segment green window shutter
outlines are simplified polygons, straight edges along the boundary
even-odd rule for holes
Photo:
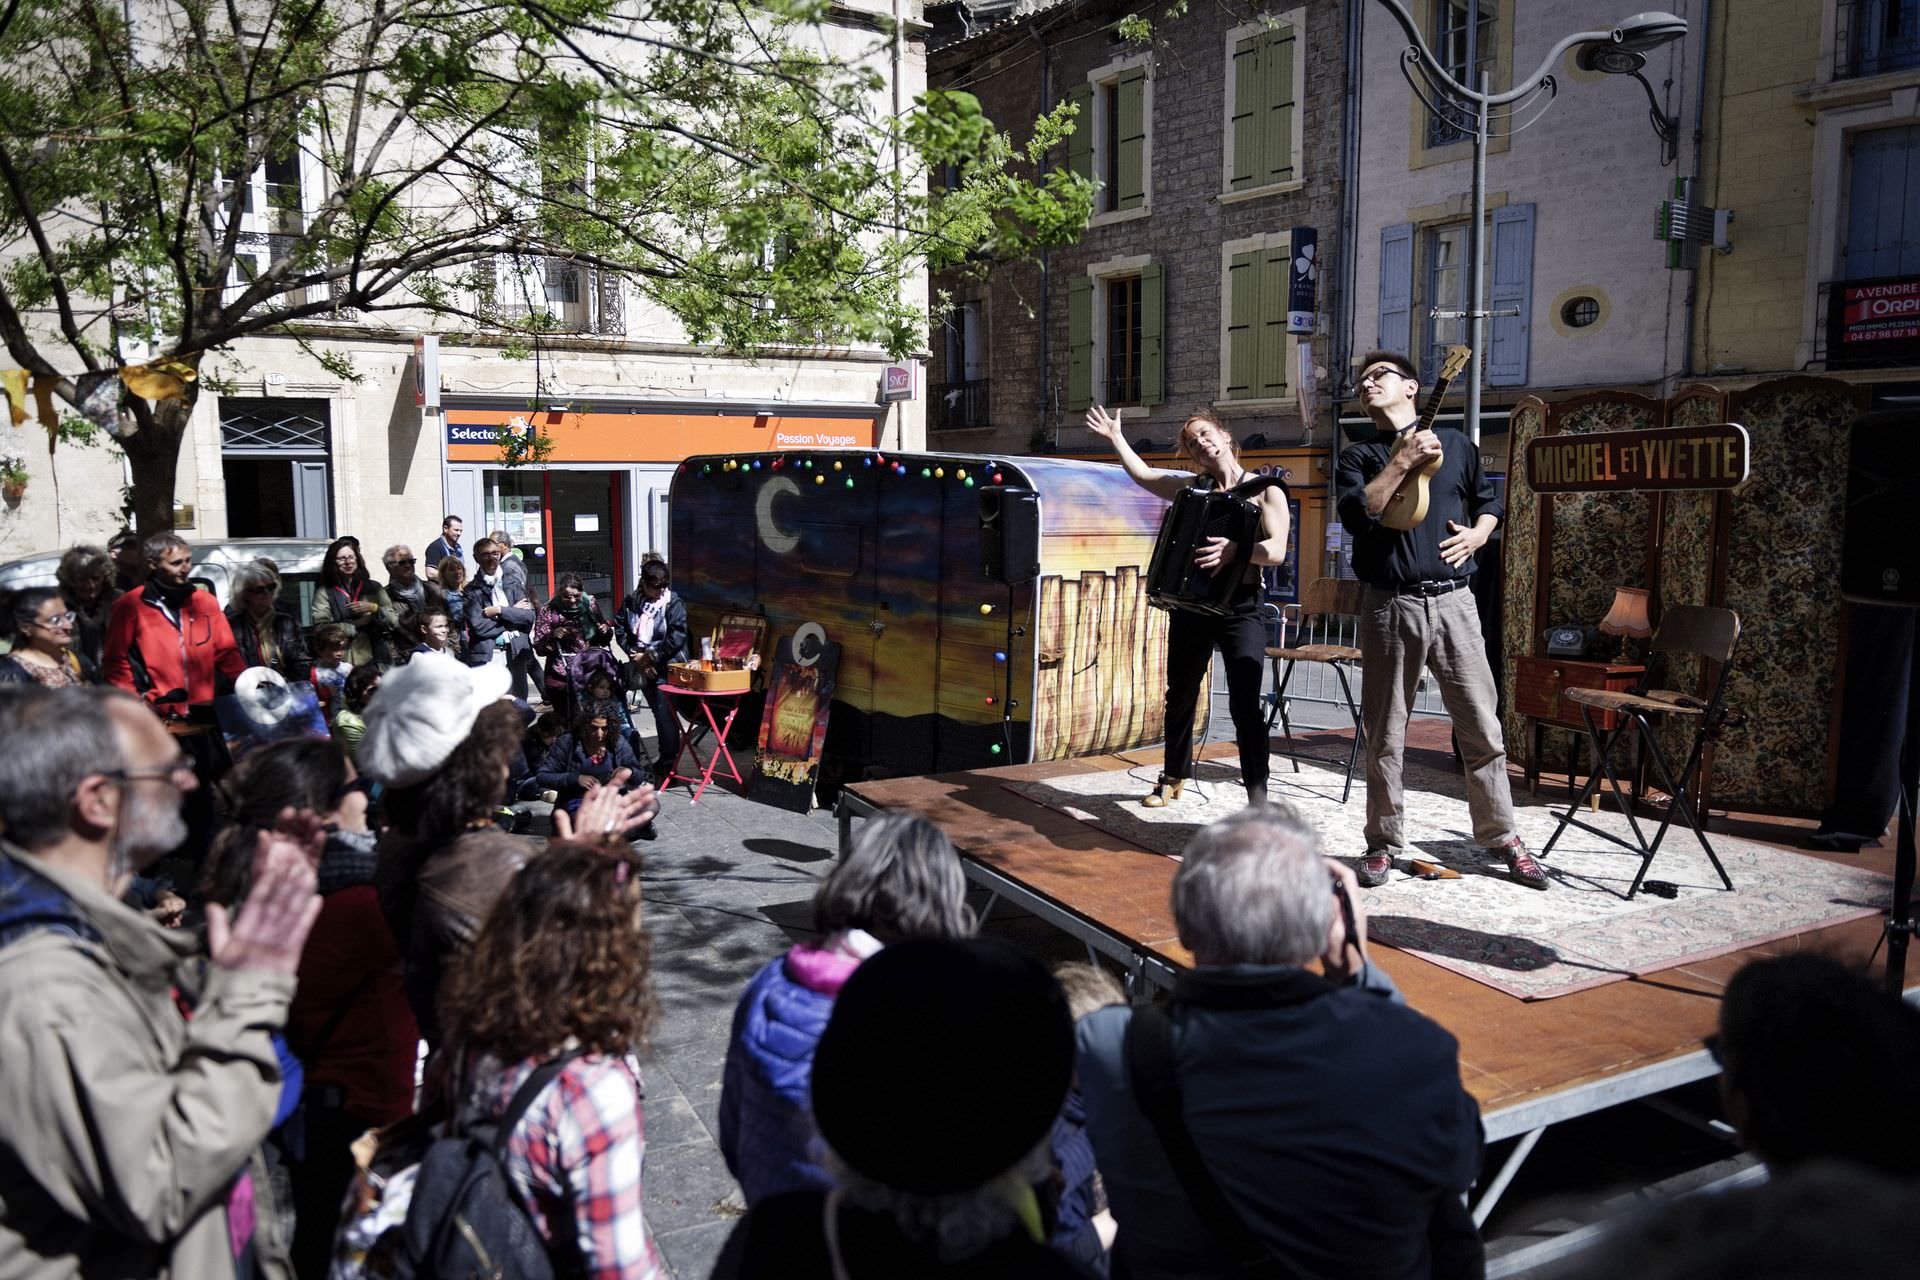
[[[1259,171],[1262,156],[1261,130],[1266,114],[1260,90],[1261,37],[1255,36],[1239,41],[1235,46],[1233,60],[1234,92],[1234,109],[1230,124],[1233,147],[1232,190],[1247,189],[1260,184]]]
[[[1117,211],[1140,207],[1145,201],[1145,144],[1147,123],[1145,109],[1146,74],[1144,68],[1136,67],[1122,74],[1117,82],[1116,118],[1111,127],[1112,145],[1116,147],[1118,182],[1111,207]]]
[[[1093,403],[1093,282],[1085,276],[1076,276],[1069,279],[1068,296],[1069,353],[1066,408],[1070,411],[1084,410]]]
[[[1230,261],[1227,286],[1229,292],[1228,367],[1226,399],[1240,399],[1258,396],[1257,338],[1258,334],[1260,273],[1257,252],[1235,254]]]
[[[1267,34],[1262,56],[1261,81],[1265,119],[1262,158],[1263,181],[1271,183],[1290,181],[1294,176],[1293,137],[1293,115],[1296,107],[1294,77],[1295,32],[1292,27],[1284,27]]]
[[[1163,336],[1164,332],[1164,266],[1154,263],[1141,268],[1141,398],[1144,405],[1158,405],[1165,401]]]
[[[1259,294],[1256,389],[1251,393],[1260,397],[1279,397],[1285,395],[1287,388],[1286,353],[1286,309],[1290,249],[1284,246],[1259,251]]]
[[[1093,177],[1094,98],[1092,85],[1082,84],[1070,89],[1065,100],[1079,109],[1074,121],[1074,130],[1067,140],[1067,169],[1073,174],[1091,181]]]

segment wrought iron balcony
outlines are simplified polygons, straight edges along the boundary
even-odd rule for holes
[[[930,400],[934,429],[958,429],[983,428],[990,425],[989,400],[990,379],[980,379],[933,384]]]
[[[1859,78],[1920,66],[1920,0],[1837,0],[1834,78],[1843,79]]]

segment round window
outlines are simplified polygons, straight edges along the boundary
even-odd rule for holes
[[[1600,316],[1600,304],[1595,297],[1582,295],[1571,299],[1562,305],[1561,316],[1563,323],[1570,328],[1585,328],[1597,322]]]

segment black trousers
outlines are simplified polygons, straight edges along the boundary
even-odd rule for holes
[[[1193,777],[1193,728],[1201,684],[1217,649],[1223,656],[1228,687],[1229,707],[1239,751],[1244,786],[1265,786],[1269,770],[1269,739],[1260,704],[1268,632],[1259,612],[1258,588],[1250,585],[1234,597],[1235,611],[1221,616],[1175,610],[1170,624],[1165,722],[1165,775],[1175,778]]]

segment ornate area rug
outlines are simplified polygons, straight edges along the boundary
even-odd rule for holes
[[[1364,891],[1370,936],[1524,1000],[1549,998],[1706,958],[1821,926],[1878,914],[1890,899],[1890,879],[1876,873],[1711,832],[1709,838],[1736,887],[1725,892],[1689,828],[1669,832],[1648,876],[1678,889],[1672,900],[1642,892],[1631,901],[1624,898],[1640,862],[1636,855],[1571,826],[1543,864],[1553,882],[1549,892],[1532,891],[1508,880],[1504,863],[1481,852],[1473,842],[1463,778],[1408,763],[1405,770],[1408,855],[1458,869],[1460,879],[1423,881],[1407,871],[1403,857],[1386,886]],[[1237,769],[1204,763],[1182,799],[1163,809],[1143,809],[1138,800],[1150,790],[1155,771],[1144,769],[1071,775],[1043,782],[1006,782],[1007,789],[1154,851],[1174,857],[1197,828],[1245,806]],[[1365,780],[1356,777],[1351,801],[1339,804],[1342,771],[1304,762],[1298,775],[1285,757],[1274,757],[1270,798],[1291,804],[1322,833],[1329,854],[1355,862],[1364,853]],[[1515,794],[1519,833],[1536,854],[1545,846],[1565,805],[1533,804]],[[1628,835],[1625,815],[1607,809],[1583,815],[1596,825]]]

